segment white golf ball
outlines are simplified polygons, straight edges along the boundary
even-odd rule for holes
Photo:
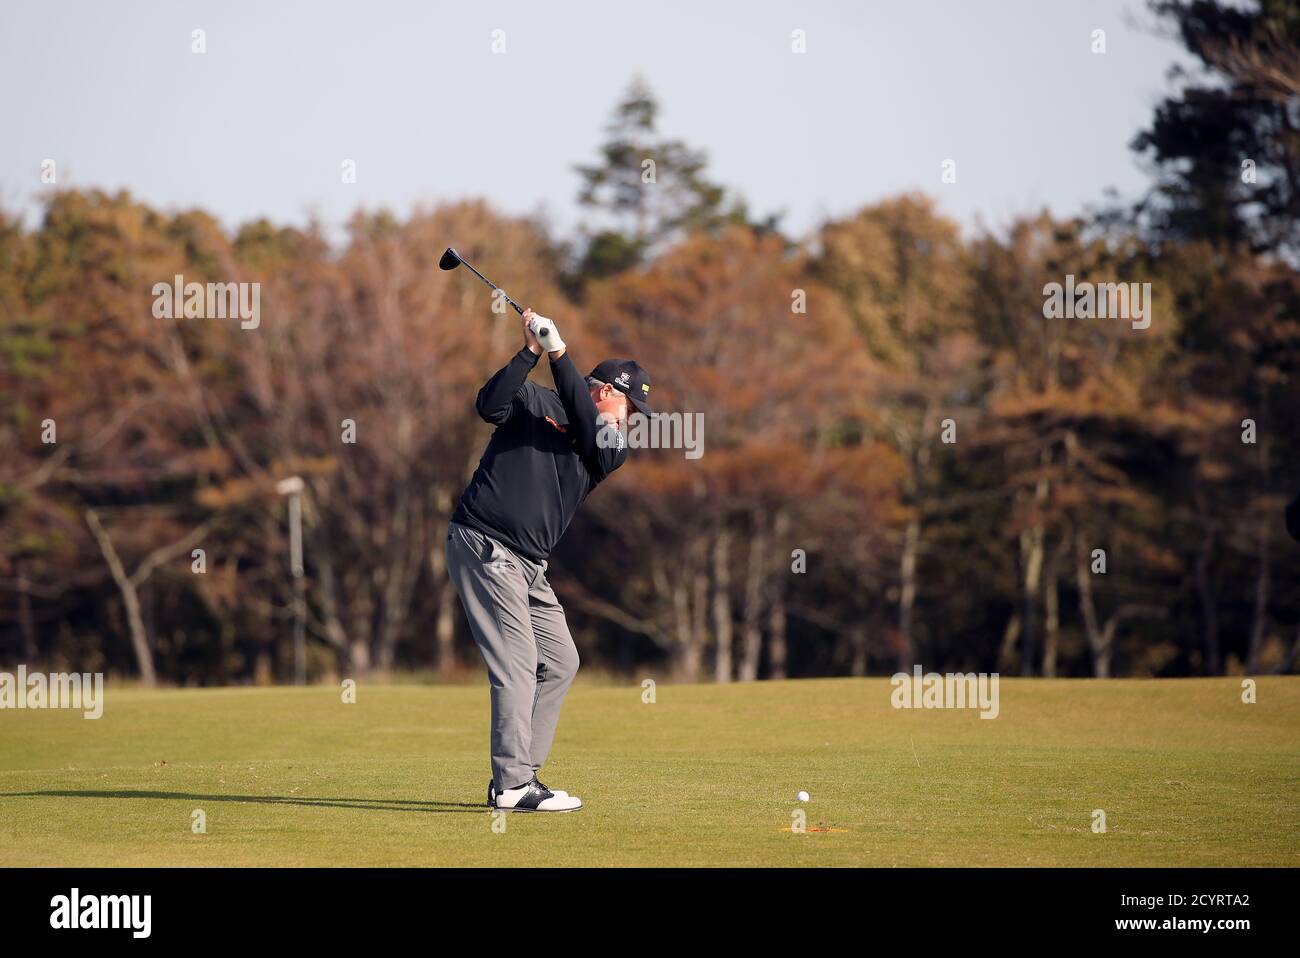
[[[810,797],[807,791],[799,791],[797,794],[797,799],[801,802],[808,802]]]

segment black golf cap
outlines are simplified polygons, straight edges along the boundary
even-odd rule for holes
[[[589,373],[589,377],[611,385],[616,389],[624,393],[637,411],[647,416],[651,414],[647,401],[650,390],[650,381],[644,369],[633,360],[615,359],[608,359],[601,362]]]

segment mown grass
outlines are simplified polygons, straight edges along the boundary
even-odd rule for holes
[[[356,704],[343,704],[338,689],[110,690],[100,721],[61,711],[0,711],[0,863],[9,865],[117,866],[304,865],[688,865],[1295,866],[1300,863],[1300,678],[1261,678],[1257,704],[1242,704],[1239,679],[1074,681],[1003,680],[1000,717],[983,721],[972,711],[893,710],[888,679],[836,679],[721,686],[659,686],[655,704],[643,704],[640,687],[575,686],[544,781],[582,796],[588,807],[575,815],[507,815],[503,834],[482,804],[488,772],[486,686],[361,685]],[[796,808],[807,813],[807,833],[790,831]],[[206,835],[190,830],[195,809],[206,813]],[[1105,810],[1107,832],[1092,832],[1093,810]]]

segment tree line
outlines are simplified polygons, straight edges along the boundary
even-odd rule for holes
[[[642,449],[589,499],[553,559],[551,574],[586,662],[620,674],[724,681],[933,668],[1029,675],[1194,675],[1293,669],[1300,646],[1300,550],[1283,529],[1282,506],[1300,487],[1298,205],[1300,174],[1300,21],[1289,4],[1154,3],[1204,65],[1204,76],[1180,79],[1132,146],[1153,164],[1154,189],[1138,203],[1064,220],[1042,213],[968,236],[923,194],[885,198],[796,239],[709,178],[703,154],[657,133],[655,97],[637,82],[616,108],[599,160],[576,168],[589,226],[571,238],[473,199],[410,212],[358,211],[338,245],[315,223],[293,228],[258,220],[229,230],[204,211],[160,212],[126,194],[62,189],[49,195],[37,226],[0,211],[0,660],[203,684],[291,679],[295,594],[281,480],[301,476],[307,668],[313,678],[415,668],[455,676],[477,660],[442,560],[446,523],[489,435],[472,408],[477,388],[518,349],[517,327],[478,284],[436,266],[450,244],[525,303],[560,320],[579,364],[633,356],[651,373],[656,409],[703,414],[705,455]],[[158,314],[156,286],[183,283],[257,284],[261,321]],[[1046,309],[1048,289],[1064,286],[1146,290],[1150,324]]]

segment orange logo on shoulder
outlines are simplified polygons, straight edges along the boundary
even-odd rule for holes
[[[551,416],[546,416],[545,420],[558,430],[565,433],[567,432],[567,428],[557,423]]]

